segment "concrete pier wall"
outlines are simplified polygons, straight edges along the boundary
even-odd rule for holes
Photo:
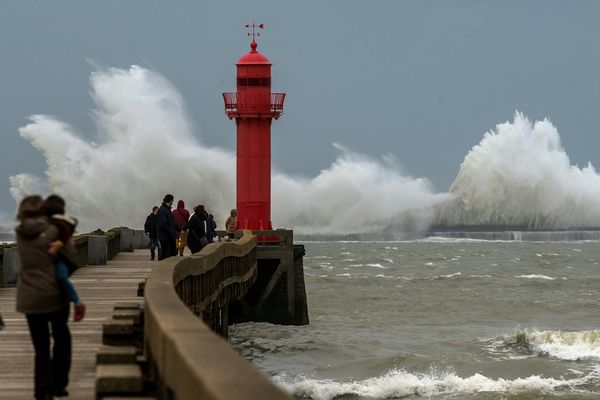
[[[253,232],[264,239],[258,244],[258,272],[256,281],[244,298],[230,306],[229,311],[230,323],[257,321],[288,325],[305,325],[309,323],[307,301],[304,281],[303,260],[305,250],[303,245],[293,245],[293,231],[289,230],[274,230]]]
[[[17,276],[20,271],[21,266],[19,257],[17,251],[17,247],[9,247],[4,249],[3,266],[3,277],[2,282],[4,286],[10,286],[16,284]]]
[[[151,366],[152,375],[157,389],[155,395],[159,399],[196,400],[224,400],[228,399],[245,400],[257,399],[272,400],[292,400],[291,396],[283,392],[249,362],[241,357],[217,332],[223,334],[222,329],[227,327],[226,309],[229,303],[243,297],[254,282],[257,268],[256,257],[256,237],[249,234],[237,241],[208,244],[199,254],[188,257],[171,257],[160,262],[152,271],[145,285],[145,325],[144,329],[147,357]]]

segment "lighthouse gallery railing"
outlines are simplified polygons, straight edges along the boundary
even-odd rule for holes
[[[239,107],[237,92],[228,92],[223,94],[226,112],[234,112],[238,111],[238,105]],[[286,93],[271,93],[270,112],[282,112],[284,104]]]

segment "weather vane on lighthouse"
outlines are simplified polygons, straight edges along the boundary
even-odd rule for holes
[[[249,31],[251,28],[252,32],[248,32],[247,35],[248,37],[252,36],[252,42],[256,42],[256,37],[260,37],[260,32],[256,30],[258,29],[264,29],[264,24],[258,24],[258,25],[253,22],[252,24],[246,24],[245,26]]]

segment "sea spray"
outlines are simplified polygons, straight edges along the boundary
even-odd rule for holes
[[[527,229],[557,229],[600,226],[600,176],[590,164],[583,168],[571,165],[569,158],[561,144],[558,131],[548,119],[533,123],[520,112],[515,112],[514,121],[497,125],[496,130],[486,133],[480,143],[472,148],[465,158],[450,191],[456,197],[438,208],[437,223],[441,225],[481,225],[518,226]]]
[[[44,154],[47,163],[46,180],[26,173],[11,177],[11,193],[17,203],[26,194],[56,192],[66,197],[69,212],[80,219],[82,230],[124,225],[139,227],[153,205],[157,205],[164,194],[170,192],[190,206],[202,203],[214,213],[217,221],[223,221],[235,204],[235,157],[232,152],[206,146],[196,139],[187,117],[183,99],[170,82],[155,71],[132,65],[128,70],[113,68],[95,70],[91,76],[91,94],[96,106],[92,111],[97,127],[94,143],[85,139],[69,125],[50,116],[34,115],[30,117],[30,123],[19,130],[20,134]],[[434,194],[428,181],[405,176],[389,156],[380,161],[352,152],[338,145],[339,157],[315,178],[292,177],[276,170],[273,175],[273,226],[293,228],[300,232],[337,233],[378,231],[390,226],[407,227],[422,226],[424,230],[432,216],[433,205],[446,198],[445,194]]]
[[[168,81],[153,71],[134,66],[128,70],[110,69],[98,70],[91,75],[92,96],[96,106],[93,112],[97,126],[97,143],[91,143],[78,136],[72,127],[49,116],[35,115],[30,117],[31,123],[20,129],[20,134],[44,154],[47,162],[47,183],[50,191],[63,195],[67,199],[68,211],[80,218],[82,230],[126,225],[138,228],[154,204],[159,204],[164,193],[171,192],[188,201],[188,205],[206,204],[209,210],[219,211],[218,217],[223,218],[224,210],[232,205],[234,171],[229,166],[235,165],[232,154],[218,149],[208,149],[198,144],[191,131],[181,97]],[[21,195],[40,191],[38,179],[22,174],[11,178],[11,192],[17,201]]]
[[[293,179],[283,174],[276,173],[273,180],[274,221],[283,221],[288,226],[292,226],[305,233],[360,233],[377,232],[394,228],[401,232],[414,230],[423,231],[427,229],[433,216],[433,205],[447,199],[448,194],[434,194],[431,185],[426,179],[407,176],[401,173],[396,161],[390,155],[378,160],[353,152],[339,144],[334,144],[339,152],[338,158],[326,169],[322,170],[318,176],[312,179]]]

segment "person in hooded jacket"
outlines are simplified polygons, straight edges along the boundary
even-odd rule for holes
[[[69,300],[62,291],[56,276],[56,259],[49,252],[51,245],[58,237],[58,230],[44,215],[44,200],[39,196],[28,196],[21,201],[17,216],[20,223],[16,228],[17,250],[21,263],[21,270],[17,279],[16,310],[25,314],[35,352],[34,383],[34,395],[37,400],[46,400],[69,395],[66,389],[68,384],[72,349],[70,332],[67,323],[70,309]],[[77,259],[77,250],[67,242],[62,251],[62,256],[74,263]],[[50,324],[54,345],[50,354]]]
[[[185,204],[183,200],[179,200],[176,209],[172,213],[176,224],[179,230],[176,246],[180,256],[183,256],[183,252],[186,246],[186,238],[187,232],[182,229],[185,224],[189,219],[190,215],[189,211],[185,208]]]
[[[208,240],[206,236],[206,212],[203,205],[194,206],[194,213],[189,220],[183,227],[183,229],[189,231],[187,244],[192,254],[194,254],[202,250],[202,248],[208,244]]]
[[[163,199],[163,202],[158,211],[157,216],[157,236],[160,244],[159,251],[159,255],[158,259],[160,260],[177,255],[176,242],[178,228],[175,222],[171,211],[171,207],[175,197],[171,194],[167,194]]]
[[[212,214],[208,213],[207,215],[206,224],[206,233],[207,239],[209,243],[213,243],[214,239],[217,235],[216,231],[217,225]]]
[[[237,228],[237,210],[235,209],[231,209],[230,214],[226,221],[226,230],[228,238],[228,240],[232,240],[234,238],[235,232]]]

